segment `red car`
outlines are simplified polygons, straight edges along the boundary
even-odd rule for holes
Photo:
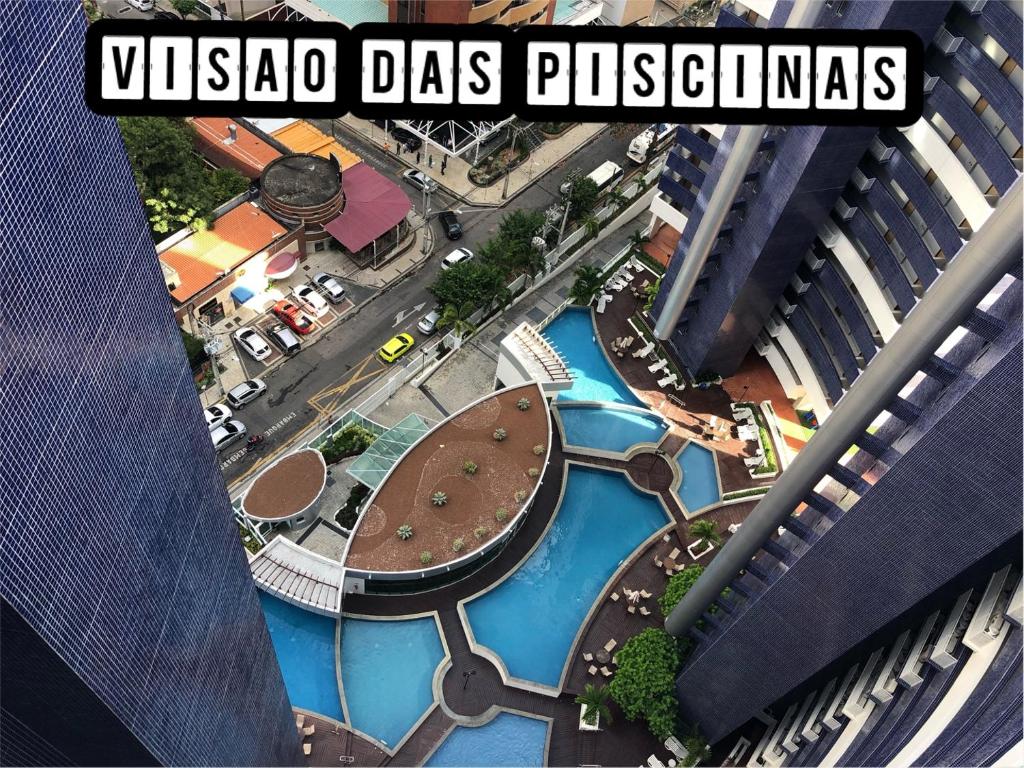
[[[273,306],[273,313],[281,320],[296,332],[305,335],[311,333],[314,329],[314,324],[312,319],[302,310],[298,306],[287,300],[280,300]]]

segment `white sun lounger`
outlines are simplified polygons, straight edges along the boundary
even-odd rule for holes
[[[651,373],[655,373],[663,369],[667,368],[668,363],[665,359],[660,359],[655,363],[647,368]]]
[[[596,309],[596,313],[600,314],[604,313],[606,305],[610,301],[606,295],[602,295],[599,300]]]
[[[648,342],[647,344],[638,350],[632,353],[633,358],[639,358],[644,357],[654,350],[655,346],[654,342]]]
[[[677,378],[676,374],[673,373],[668,376],[662,379],[657,382],[659,387],[665,387],[675,382]]]

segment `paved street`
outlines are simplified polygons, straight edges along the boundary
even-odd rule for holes
[[[434,220],[436,255],[426,261],[416,272],[374,296],[361,310],[338,323],[316,344],[305,349],[265,377],[269,392],[239,414],[251,433],[266,433],[263,449],[255,455],[237,455],[241,452],[228,449],[221,454],[222,468],[229,484],[238,478],[264,453],[271,452],[317,419],[337,408],[352,396],[382,380],[388,368],[374,357],[375,350],[396,332],[409,331],[420,344],[425,339],[414,326],[432,305],[433,298],[427,289],[439,272],[440,257],[452,247]],[[616,138],[606,129],[589,145],[570,156],[502,208],[463,208],[444,192],[433,195],[431,210],[459,207],[465,235],[458,245],[475,250],[495,232],[504,214],[515,208],[545,208],[558,198],[558,187],[570,171],[578,168],[587,173],[606,159],[613,159],[628,170],[631,166],[625,155],[631,136]],[[340,129],[337,137],[382,173],[397,178],[407,168],[393,155]],[[422,196],[411,187],[401,182],[419,210]]]

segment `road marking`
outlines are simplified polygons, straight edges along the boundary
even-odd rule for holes
[[[370,363],[376,361],[375,353],[366,357],[351,371],[349,376],[341,382],[324,389],[314,395],[307,401],[309,405],[316,409],[321,416],[328,416],[332,413],[338,402],[346,396],[353,386],[381,375],[386,370],[382,365],[365,374],[365,370]]]
[[[394,328],[404,321],[410,314],[418,314],[426,306],[426,302],[415,305],[411,310],[403,310],[396,314],[394,323],[392,327]]]
[[[293,411],[279,420],[262,433],[265,439],[281,429],[285,425],[297,417],[297,413]],[[224,471],[243,456],[247,454],[248,448],[242,448],[232,454],[220,464],[221,470]],[[251,469],[254,469],[266,463],[262,459]]]

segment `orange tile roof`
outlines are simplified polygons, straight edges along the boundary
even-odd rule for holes
[[[245,202],[214,220],[207,230],[192,233],[157,255],[161,261],[178,273],[180,283],[170,294],[181,305],[288,232],[286,228],[254,204]]]
[[[278,150],[238,124],[235,120],[225,117],[199,117],[190,119],[196,131],[196,141],[200,150],[209,157],[216,165],[232,167],[250,178],[258,177],[266,165],[281,154]],[[228,125],[235,124],[237,141],[228,144],[224,142],[229,136]]]
[[[361,162],[360,157],[340,144],[336,140],[322,132],[307,122],[299,120],[273,132],[271,135],[294,152],[313,154],[326,158],[332,153],[337,157],[343,171]]]

